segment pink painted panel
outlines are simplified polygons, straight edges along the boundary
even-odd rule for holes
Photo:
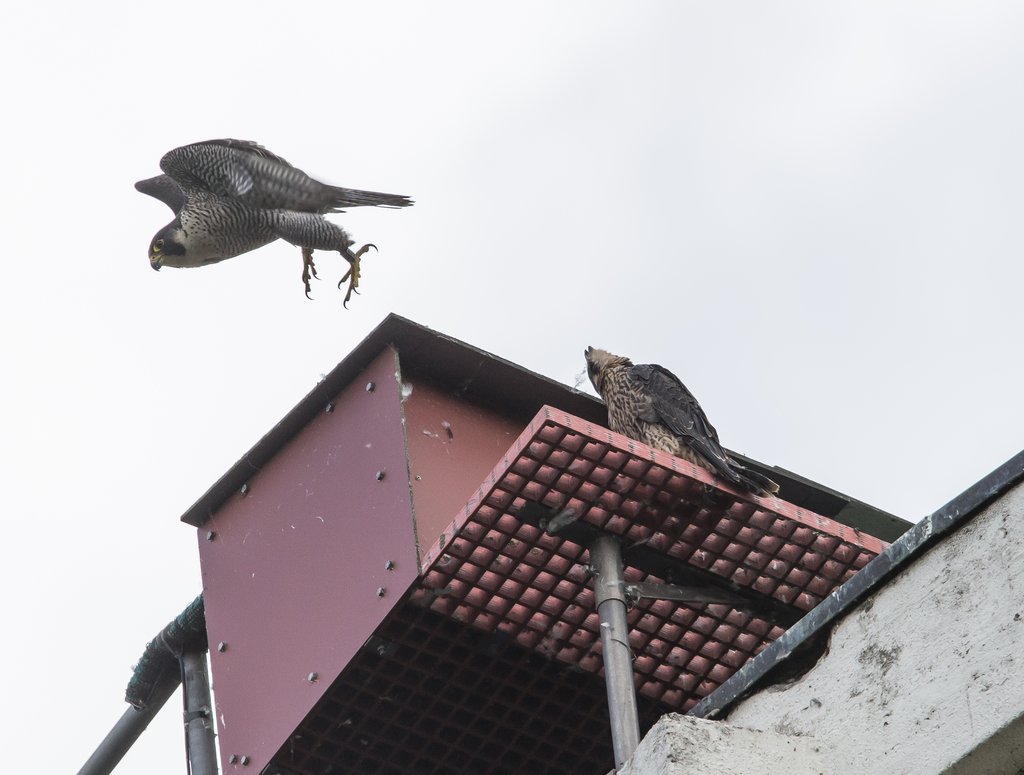
[[[421,380],[404,378],[407,392],[412,389],[404,403],[417,533],[421,552],[425,553],[459,512],[522,430],[521,425],[493,412],[462,400]]]
[[[223,772],[238,769],[228,763],[230,755],[250,757],[246,772],[259,773],[418,575],[394,350],[387,349],[335,398],[333,408],[318,415],[261,470],[198,531]]]

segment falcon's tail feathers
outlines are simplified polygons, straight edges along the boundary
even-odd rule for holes
[[[733,465],[740,479],[739,484],[746,489],[755,494],[763,496],[770,494],[776,494],[779,490],[779,485],[768,477],[754,470],[744,467],[733,461]]]
[[[397,208],[411,206],[414,201],[407,196],[331,186],[327,186],[330,199],[331,212],[336,212],[346,208],[365,206],[375,206],[389,208]]]

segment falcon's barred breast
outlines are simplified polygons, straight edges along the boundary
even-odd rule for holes
[[[166,153],[159,164],[165,174],[136,183],[136,189],[165,202],[177,217],[152,238],[149,254],[151,266],[195,267],[214,263],[246,253],[280,238],[303,249],[303,283],[308,296],[310,276],[316,276],[312,255],[314,250],[338,250],[351,266],[341,282],[350,280],[344,303],[359,286],[359,259],[371,244],[352,252],[353,239],[341,228],[323,216],[359,206],[406,207],[413,203],[407,196],[331,186],[321,183],[254,142],[228,139],[192,143]]]
[[[630,359],[588,346],[585,355],[590,380],[607,405],[610,429],[681,458],[711,471],[732,484],[760,495],[778,492],[779,486],[774,481],[736,461],[721,447],[717,432],[694,397],[681,381],[667,369],[655,364],[634,365]]]

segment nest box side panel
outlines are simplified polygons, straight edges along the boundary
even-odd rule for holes
[[[222,767],[229,772],[230,757],[247,757],[248,770],[259,773],[417,577],[416,555],[395,351],[388,348],[353,382],[348,385],[198,531]]]
[[[451,523],[522,430],[521,425],[492,411],[483,408],[416,378],[404,378],[406,397],[403,407],[405,413],[416,525],[421,554],[428,550]]]

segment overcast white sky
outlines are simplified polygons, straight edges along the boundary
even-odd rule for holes
[[[17,3],[6,10],[0,41],[4,114],[2,341],[2,468],[5,494],[3,675],[5,767],[12,772],[75,772],[124,710],[123,688],[147,641],[201,590],[195,534],[178,516],[387,314],[394,311],[571,385],[582,368],[583,347],[593,345],[672,368],[698,396],[728,447],[792,470],[916,522],[1024,446],[1020,336],[1024,187],[1024,7],[1014,3],[538,3],[220,3],[119,4]],[[344,268],[336,255],[323,254],[312,303],[301,293],[299,251],[283,242],[206,269],[150,271],[146,247],[170,211],[131,188],[174,146],[224,135],[256,140],[326,182],[412,195],[415,208],[337,216],[356,238],[380,246],[364,263],[363,293],[343,311],[335,284]],[[119,773],[184,773],[180,704],[176,696],[118,769]]]

